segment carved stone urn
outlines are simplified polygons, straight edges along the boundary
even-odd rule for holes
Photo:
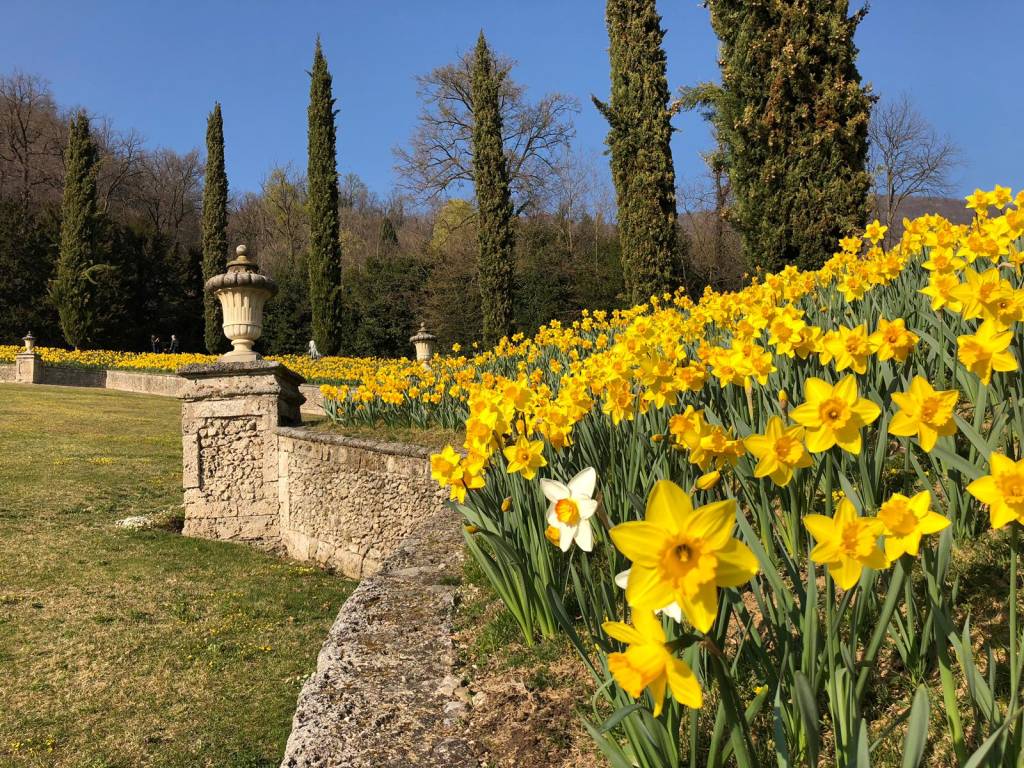
[[[436,340],[436,336],[428,332],[424,323],[421,323],[419,330],[414,336],[410,337],[410,342],[414,345],[417,361],[426,363],[434,356],[434,347]]]
[[[29,353],[33,353],[35,349],[36,344],[36,340],[34,336],[30,330],[27,335],[23,339],[25,345],[24,352]]]
[[[253,349],[253,344],[261,337],[264,303],[277,293],[277,287],[273,280],[259,273],[258,265],[248,258],[245,245],[239,245],[236,250],[236,258],[227,264],[227,272],[210,278],[205,285],[205,291],[214,295],[221,302],[224,334],[231,342],[234,349],[219,358],[220,362],[244,363],[257,361],[261,358]]]

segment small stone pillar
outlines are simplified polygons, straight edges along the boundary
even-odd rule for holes
[[[278,445],[275,427],[301,425],[300,406],[305,400],[298,389],[305,379],[281,364],[260,359],[252,362],[219,362],[211,364],[185,366],[177,372],[192,383],[182,399],[183,479],[185,520],[183,533],[188,536],[244,542],[275,551],[281,549],[278,490]]]
[[[31,331],[23,339],[25,346],[24,350],[16,354],[15,361],[15,382],[25,384],[38,384],[42,382],[42,358],[35,350],[35,339]]]

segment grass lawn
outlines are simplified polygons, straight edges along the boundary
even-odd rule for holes
[[[318,649],[353,583],[312,568],[274,558],[244,546],[184,538],[168,529],[128,532],[113,526],[115,519],[141,514],[181,515],[179,404],[176,400],[97,390],[0,385],[0,766],[79,766],[93,768],[149,766],[275,767],[280,760],[301,682],[314,668]]]

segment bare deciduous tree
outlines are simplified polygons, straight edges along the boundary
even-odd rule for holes
[[[422,200],[436,203],[465,184],[473,184],[471,136],[473,125],[471,78],[473,54],[470,50],[454,64],[443,66],[418,79],[418,94],[423,107],[408,148],[396,147],[397,168],[407,189]],[[542,208],[557,164],[575,134],[571,116],[579,110],[578,101],[573,97],[557,93],[547,94],[534,104],[527,100],[524,88],[509,77],[514,62],[500,56],[495,63],[502,82],[499,96],[506,153],[508,157],[512,191],[517,214]]]
[[[182,155],[167,149],[160,149],[142,153],[136,159],[137,168],[130,168],[127,159],[119,157],[117,169],[123,179],[132,179],[132,206],[154,230],[164,233],[174,245],[195,243],[200,235],[201,183],[203,170],[198,151],[194,149]]]
[[[39,77],[16,71],[8,76],[0,76],[0,196],[16,196],[23,201],[44,197],[51,201],[58,200],[63,178],[62,154],[66,138],[65,127],[57,117],[57,107],[47,82]]]
[[[873,111],[869,128],[870,160],[876,187],[876,207],[878,218],[891,227],[898,214],[900,206],[908,197],[917,195],[944,196],[951,192],[950,174],[961,161],[961,151],[951,140],[938,134],[934,128],[916,109],[906,94],[894,100],[877,104]]]

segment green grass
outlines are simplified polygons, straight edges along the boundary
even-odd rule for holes
[[[316,654],[338,609],[353,588],[352,582],[238,545],[185,538],[168,529],[129,532],[113,527],[114,520],[131,515],[154,514],[170,520],[181,513],[179,404],[176,400],[94,390],[2,385],[0,395],[0,766],[104,767],[169,766],[263,767],[279,764],[301,682],[315,667]]]
[[[382,422],[371,425],[334,423],[328,419],[312,419],[306,418],[310,426],[318,431],[363,439],[400,443],[439,450],[447,444],[461,446],[465,439],[465,432],[461,430],[450,430],[439,427],[423,428],[408,426],[393,425]]]

